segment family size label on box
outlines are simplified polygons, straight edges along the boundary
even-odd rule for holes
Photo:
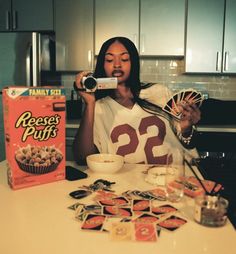
[[[14,189],[18,189],[31,186],[55,181],[65,179],[65,91],[63,88],[53,87],[10,87],[3,90],[3,102],[4,126],[6,153],[6,157],[8,164],[8,183]]]

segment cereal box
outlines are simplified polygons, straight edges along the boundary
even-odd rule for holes
[[[3,102],[4,124],[6,157],[8,168],[8,182],[12,189],[18,189],[55,181],[65,179],[65,89],[57,87],[8,87],[3,90]]]

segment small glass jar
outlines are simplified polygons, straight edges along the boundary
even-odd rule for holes
[[[228,201],[220,196],[204,195],[205,196],[200,196],[195,198],[195,210],[194,217],[195,221],[203,225],[213,227],[219,227],[225,225],[225,224],[227,220],[227,215]]]

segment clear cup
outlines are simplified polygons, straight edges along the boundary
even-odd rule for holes
[[[154,166],[147,170],[147,176],[145,177],[145,181],[153,185],[158,186],[165,186],[165,180],[166,170],[166,166]]]
[[[166,197],[170,202],[180,202],[184,195],[184,188],[183,179],[185,175],[184,157],[184,153],[181,149],[168,154],[169,158],[166,167],[165,183]]]
[[[227,220],[227,216],[228,200],[224,199],[225,198],[218,196],[204,195],[195,198],[195,208],[194,217],[195,221],[203,225],[211,227],[219,227],[225,225],[225,224]]]

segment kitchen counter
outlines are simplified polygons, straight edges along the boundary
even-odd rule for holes
[[[66,123],[66,128],[77,129],[78,129],[80,123],[80,119],[75,119],[77,120],[67,120]]]
[[[236,133],[236,125],[201,125],[197,126],[197,131],[202,132],[217,132],[232,133]]]
[[[144,181],[145,175],[141,172],[148,167],[145,165],[125,164],[121,171],[116,174],[110,175],[100,175],[87,170],[89,177],[86,179],[75,181],[62,181],[36,186],[14,191],[9,188],[7,184],[6,169],[6,160],[0,163],[0,198],[1,202],[0,217],[1,232],[0,233],[0,253],[7,254],[52,254],[79,253],[83,254],[118,253],[141,254],[145,253],[152,254],[160,253],[171,254],[182,254],[186,253],[197,254],[203,253],[208,254],[236,253],[235,239],[236,233],[232,225],[228,219],[226,226],[218,228],[210,228],[197,224],[193,219],[193,211],[194,199],[185,196],[182,203],[176,204],[171,204],[178,208],[180,212],[179,216],[185,218],[188,222],[180,228],[173,232],[162,229],[161,234],[157,242],[113,241],[110,238],[108,233],[82,231],[80,228],[80,223],[74,219],[75,214],[73,210],[67,208],[76,202],[91,204],[94,193],[86,198],[78,200],[72,199],[68,194],[72,191],[77,190],[79,186],[88,185],[92,183],[99,178],[103,178],[110,181],[115,181],[113,189],[118,193],[128,190],[134,189],[145,190],[154,188],[154,186],[150,185]],[[68,164],[81,168],[72,162],[68,162]],[[188,169],[186,174],[191,174]],[[164,201],[158,201],[162,205]]]
[[[236,126],[235,124],[233,125],[198,125],[197,127],[197,131],[200,132],[217,132],[232,133],[236,133]],[[80,123],[80,119],[78,120],[67,120],[66,124],[66,128],[76,129],[78,128]]]

